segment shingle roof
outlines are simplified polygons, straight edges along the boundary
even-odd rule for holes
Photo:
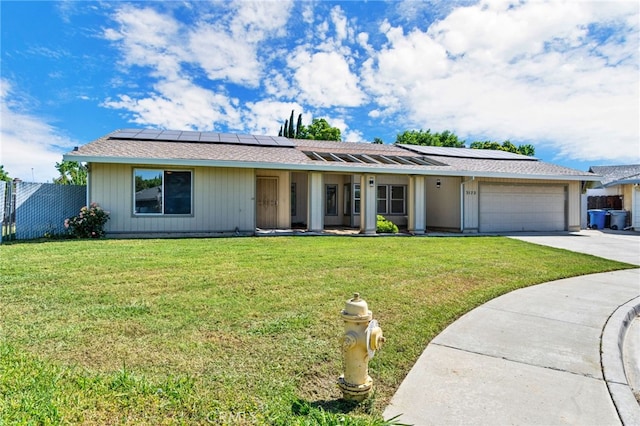
[[[542,162],[530,157],[508,155],[504,159],[502,153],[476,153],[458,148],[439,148],[436,153],[423,147],[360,143],[291,139],[291,146],[262,146],[251,143],[252,137],[244,135],[238,135],[238,143],[190,141],[180,140],[148,140],[123,138],[123,131],[116,131],[80,147],[65,155],[64,159],[76,161],[139,164],[159,164],[189,166],[215,166],[265,168],[352,173],[372,172],[379,173],[465,176],[510,177],[536,179],[598,180],[593,174]],[[211,140],[216,140],[211,133]]]
[[[594,166],[590,167],[589,171],[601,176],[600,183],[605,187],[627,183],[640,183],[640,165],[618,165],[614,166]]]

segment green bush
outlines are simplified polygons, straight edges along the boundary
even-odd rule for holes
[[[398,233],[398,227],[392,222],[387,219],[381,215],[377,215],[377,230],[376,228],[377,233]]]
[[[64,224],[65,228],[69,229],[70,235],[80,238],[98,238],[103,237],[105,233],[103,228],[109,218],[109,212],[105,211],[96,203],[91,203],[89,207],[85,206],[81,208],[79,214],[76,216],[66,219]]]

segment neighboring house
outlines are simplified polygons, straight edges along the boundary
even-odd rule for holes
[[[627,225],[633,227],[635,231],[640,231],[640,165],[618,165],[614,166],[591,166],[589,171],[602,177],[587,190],[587,209],[607,209],[624,210],[628,212]]]
[[[580,195],[585,182],[599,180],[597,175],[542,162],[534,158],[500,151],[401,145],[390,145],[290,139],[280,137],[192,132],[129,129],[113,132],[64,155],[65,160],[87,162],[89,171],[87,201],[97,202],[112,214],[106,228],[107,234],[180,234],[255,233],[257,229],[299,229],[318,231],[333,227],[355,228],[364,233],[376,233],[376,214],[381,214],[412,233],[423,234],[427,229],[463,232],[572,231],[580,229]]]

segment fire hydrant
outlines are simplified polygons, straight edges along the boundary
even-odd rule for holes
[[[343,393],[343,399],[360,402],[365,399],[371,390],[373,382],[368,373],[368,362],[375,355],[375,351],[380,349],[385,340],[377,321],[372,319],[372,313],[368,308],[367,302],[360,298],[359,293],[354,293],[353,298],[346,301],[345,308],[340,312],[344,322],[345,334],[341,337],[344,374],[339,377],[338,384]]]

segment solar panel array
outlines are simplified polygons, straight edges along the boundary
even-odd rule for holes
[[[140,140],[156,141],[179,142],[210,143],[229,144],[259,146],[274,147],[294,147],[295,145],[288,139],[283,137],[222,133],[208,132],[186,131],[163,130],[145,129],[123,129],[110,134],[109,137],[113,139]]]
[[[505,151],[493,150],[448,147],[428,146],[403,144],[399,144],[399,146],[419,153],[428,155],[452,157],[478,159],[505,160],[520,160],[537,161],[537,158]]]

